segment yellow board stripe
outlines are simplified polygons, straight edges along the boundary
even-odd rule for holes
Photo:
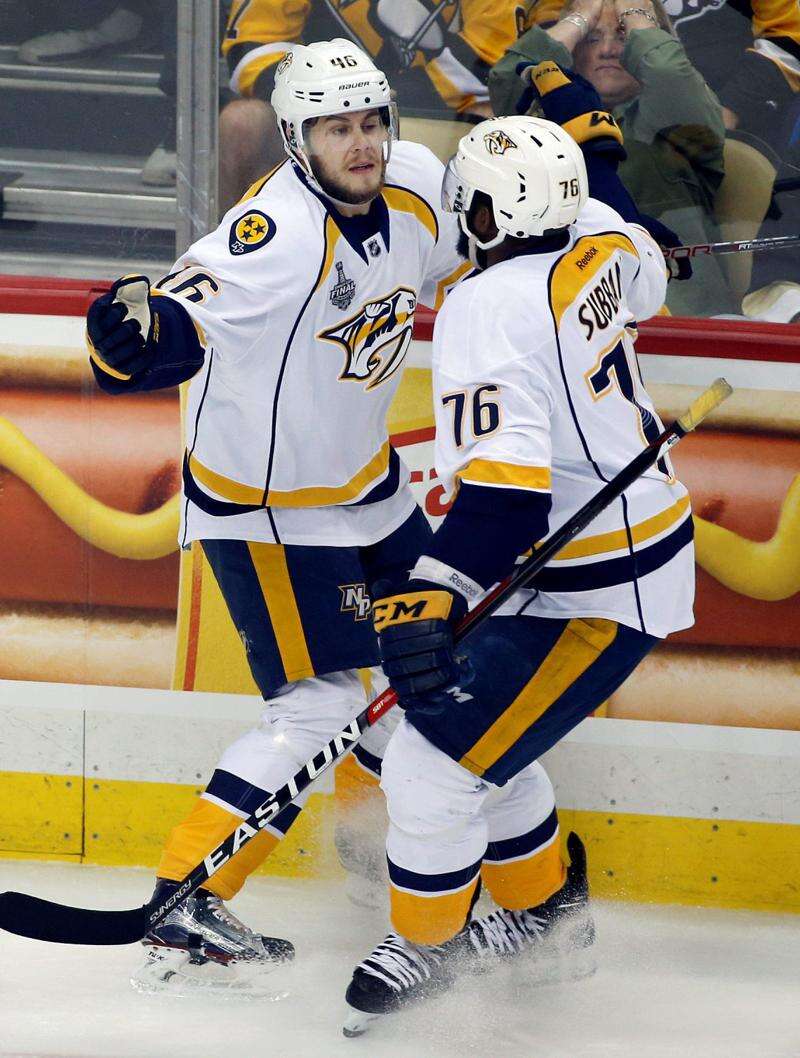
[[[455,475],[456,478],[468,483],[484,483],[530,490],[547,491],[551,490],[551,468],[517,464],[485,459],[474,459]]]
[[[268,611],[287,679],[292,680],[314,675],[314,669],[309,653],[300,615],[292,585],[283,545],[248,541],[248,547]]]
[[[427,228],[434,240],[438,242],[438,223],[435,213],[427,202],[419,196],[408,189],[391,185],[386,185],[383,190],[382,195],[389,209],[414,215],[423,226]]]
[[[509,750],[528,729],[583,674],[614,641],[618,627],[616,621],[600,618],[577,618],[570,621],[532,678],[508,707],[459,761],[463,767],[480,777]]]
[[[290,491],[270,490],[266,501],[268,506],[296,508],[327,506],[345,503],[357,497],[371,483],[385,473],[389,464],[390,446],[388,440],[370,461],[349,481],[340,486],[312,486]],[[238,482],[207,467],[196,456],[192,455],[188,458],[191,474],[198,482],[218,495],[234,503],[262,505],[264,496],[263,489]]]
[[[557,327],[560,327],[563,315],[576,301],[578,296],[600,269],[606,265],[615,251],[619,250],[632,255],[638,259],[639,255],[632,241],[621,233],[614,232],[595,236],[585,236],[577,240],[572,250],[561,258],[552,273],[550,279],[551,304]],[[593,246],[598,250],[598,254],[582,268],[578,268],[578,262]]]
[[[586,557],[628,548],[628,535],[626,529],[620,529],[574,541],[563,548],[555,557],[554,561]],[[691,498],[687,495],[665,510],[631,527],[630,533],[633,544],[639,544],[664,531],[672,526],[689,510]]]

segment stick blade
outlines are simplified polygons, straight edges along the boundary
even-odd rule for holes
[[[0,894],[0,928],[20,936],[55,943],[90,945],[122,945],[141,941],[147,930],[147,917],[150,905],[123,911],[105,911],[76,908],[16,892],[9,891]]]

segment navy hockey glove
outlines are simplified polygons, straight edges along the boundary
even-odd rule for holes
[[[87,316],[87,343],[92,361],[104,373],[116,379],[127,380],[140,373],[150,366],[156,355],[155,342],[151,340],[153,317],[150,306],[150,288],[148,279],[140,275],[130,275],[116,281],[109,292],[99,298],[90,306]]]
[[[445,589],[423,582],[409,581],[406,591],[378,600],[373,607],[373,619],[378,636],[383,670],[397,694],[402,708],[428,714],[439,714],[448,704],[444,689],[462,680],[464,670],[454,653],[453,626],[466,610],[466,602]]]
[[[550,59],[535,65],[518,63],[517,72],[527,86],[517,108],[520,113],[526,113],[537,99],[546,118],[563,127],[581,147],[584,153],[601,152],[618,162],[626,158],[621,130],[613,116],[602,103],[599,94],[592,84],[573,71],[562,68]]]
[[[677,234],[660,221],[646,214],[640,214],[641,223],[661,247],[674,247],[682,245],[681,240]],[[693,273],[691,262],[688,258],[668,258],[666,263],[670,276],[670,280],[675,279],[680,281],[690,279]]]

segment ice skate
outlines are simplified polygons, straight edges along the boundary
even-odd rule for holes
[[[591,949],[595,939],[594,923],[588,907],[589,897],[585,849],[580,838],[573,832],[567,838],[567,848],[571,861],[564,886],[539,906],[522,910],[497,909],[480,918],[473,920],[468,927],[477,958],[474,964],[474,970],[489,969],[493,961],[523,955],[522,965],[527,980],[541,984],[582,978],[593,973],[597,967]]]
[[[219,897],[201,888],[177,907],[142,940],[147,959],[132,976],[131,983],[137,990],[145,992],[168,991],[175,994],[207,990],[239,994],[263,994],[262,978],[277,968],[290,962],[294,957],[294,947],[289,941],[255,933],[230,912]],[[156,891],[171,884],[161,881]]]
[[[390,933],[356,969],[346,993],[346,1000],[350,1008],[343,1027],[344,1036],[351,1037],[361,1036],[374,1021],[411,1003],[446,991],[453,983],[456,974],[455,957],[468,941],[466,928],[444,946],[415,945],[394,932]]]
[[[588,890],[585,849],[579,837],[572,832],[566,841],[571,860],[564,886],[541,905],[525,910],[497,909],[471,922],[455,937],[440,946],[418,946],[392,932],[356,969],[346,994],[346,1000],[350,1008],[342,1030],[347,1037],[362,1035],[374,1021],[411,1003],[437,995],[451,987],[459,973],[487,973],[500,963],[523,956],[520,965],[527,982],[537,984],[584,977],[594,972],[595,966],[590,950],[594,940],[594,924],[588,909]]]

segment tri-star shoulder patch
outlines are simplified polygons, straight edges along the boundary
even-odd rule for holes
[[[274,237],[276,230],[275,222],[266,214],[258,210],[252,210],[234,221],[231,227],[229,237],[229,249],[232,254],[238,256],[255,250],[269,242]]]

